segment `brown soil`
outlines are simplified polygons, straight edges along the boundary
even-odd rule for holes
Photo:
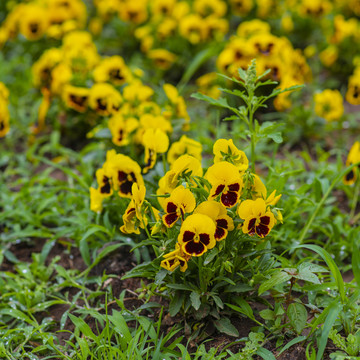
[[[129,254],[129,248],[121,247],[118,251],[111,254],[92,270],[91,275],[111,274],[115,276],[107,280],[101,287],[106,288],[111,287],[115,299],[124,291],[126,292],[124,300],[125,307],[130,310],[136,309],[144,304],[144,300],[139,299],[136,290],[141,287],[139,278],[121,279],[121,277],[135,265],[134,260]],[[69,247],[66,245],[67,241],[58,241],[53,246],[46,261],[48,265],[55,256],[59,256],[58,264],[67,269],[76,269],[82,272],[87,268],[78,249],[73,246]],[[217,347],[219,352],[237,339],[217,332],[210,321],[204,328],[209,336],[191,340],[188,346],[189,353],[195,352],[201,341],[207,340],[204,346],[208,349]],[[52,317],[56,325],[54,329],[62,346],[70,337],[70,332],[74,331],[74,324],[67,318],[64,330],[60,330],[60,320],[65,311],[69,309],[69,305],[54,305],[48,311],[37,314],[38,322],[44,317]],[[31,254],[40,252],[45,242],[44,240],[37,239],[31,242],[21,243],[11,246],[10,250],[21,262],[32,262]],[[280,355],[276,346],[276,340],[266,342],[264,347],[273,353],[279,360],[306,360],[305,349],[299,344],[295,345]],[[183,325],[183,320],[179,315],[172,319],[167,312],[168,302],[160,297],[155,297],[150,300],[160,303],[164,308],[161,330],[166,334],[179,323]],[[237,329],[239,333],[239,338],[247,337],[252,328],[257,325],[251,320],[240,315],[231,317],[231,322]],[[0,271],[14,271],[14,264],[5,259],[0,267]],[[235,355],[244,346],[244,342],[239,342],[227,347]],[[158,320],[160,309],[154,309],[151,314],[143,310],[142,315],[146,315],[156,321]],[[108,303],[107,311],[110,315],[113,310],[120,310],[115,301]],[[98,331],[98,326],[90,316],[86,321],[96,334]],[[185,336],[182,342],[185,346],[189,339],[189,334],[181,330],[176,336]],[[74,288],[66,289],[71,298],[78,290]],[[323,359],[330,359],[326,355]],[[261,359],[258,355],[255,359]]]

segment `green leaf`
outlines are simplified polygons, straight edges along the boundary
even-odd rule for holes
[[[212,105],[224,108],[231,110],[236,113],[237,113],[237,109],[234,108],[229,105],[228,106],[227,99],[225,98],[221,98],[215,99],[211,97],[201,93],[195,93],[190,96],[197,99],[205,101],[211,104]]]
[[[287,315],[289,319],[290,323],[290,324],[296,332],[299,336],[305,327],[307,322],[307,312],[305,306],[299,303],[296,302],[289,305],[287,311]]]
[[[274,311],[273,311],[269,309],[265,309],[261,311],[260,310],[259,315],[265,320],[275,320],[276,317]]]
[[[317,245],[313,245],[309,244],[307,245],[299,245],[293,248],[294,249],[301,248],[305,248],[313,251],[319,254],[327,264],[337,284],[339,293],[341,298],[341,303],[345,304],[347,300],[346,299],[345,288],[343,279],[338,267],[328,252],[324,249]]]
[[[307,337],[305,336],[298,336],[287,343],[280,351],[278,355],[279,355],[292,346],[307,339]]]
[[[217,248],[215,248],[211,250],[210,251],[205,258],[203,265],[207,265],[208,264],[217,256],[218,252],[219,252]]]
[[[213,297],[214,301],[218,307],[222,309],[224,308],[224,304],[222,300],[221,300],[219,296],[213,295],[212,294],[212,299]]]
[[[308,269],[307,268],[303,268],[305,269],[300,270],[296,276],[293,277],[295,277],[298,279],[299,279],[317,284],[320,284],[320,281],[316,274],[315,274]]]
[[[193,307],[197,310],[200,308],[201,303],[200,294],[198,292],[192,291],[190,295],[190,299]]]
[[[5,308],[0,310],[0,314],[7,315],[16,319],[27,323],[33,326],[36,326],[36,323],[25,314],[21,311],[16,309]]]
[[[230,336],[237,337],[239,336],[238,330],[233,326],[230,320],[226,317],[222,317],[221,319],[213,321],[215,326],[218,330],[219,331],[226,334]]]
[[[268,134],[267,137],[272,139],[274,142],[279,144],[283,142],[282,134],[280,132],[276,132],[274,133]]]
[[[352,246],[353,244],[352,250],[353,248],[352,255],[352,268],[355,280],[356,280],[358,287],[360,287],[360,257],[359,242],[354,238],[353,242]]]
[[[318,342],[318,350],[316,358],[316,360],[322,360],[323,358],[323,354],[327,344],[330,331],[332,328],[338,316],[338,315],[342,308],[342,304],[338,302],[334,302],[329,310],[328,314],[324,323],[319,341]]]
[[[112,310],[112,315],[108,315],[108,317],[111,322],[114,326],[115,331],[122,335],[122,337],[127,341],[125,342],[129,342],[133,339],[132,338],[130,331],[126,322],[124,318],[120,312],[116,310]]]
[[[178,313],[181,308],[182,307],[185,295],[186,294],[181,293],[180,295],[176,294],[178,296],[174,296],[169,305],[169,310],[170,316],[174,316]]]
[[[268,350],[265,348],[262,347],[258,349],[256,353],[258,355],[263,359],[266,360],[276,360],[275,356]]]
[[[291,279],[292,276],[287,273],[283,271],[277,271],[272,277],[261,284],[258,290],[259,295],[270,289],[275,287],[277,285],[285,282]]]
[[[84,335],[93,340],[96,341],[97,337],[92,331],[88,324],[82,319],[75,316],[69,313],[69,316],[71,320],[74,324]]]

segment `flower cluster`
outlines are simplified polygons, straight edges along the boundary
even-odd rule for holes
[[[85,4],[80,0],[48,0],[38,1],[34,0],[26,3],[21,3],[14,6],[0,27],[0,45],[5,43],[8,40],[16,37],[18,32],[28,40],[32,41],[37,40],[45,36],[58,39],[67,33],[76,29],[81,29],[85,26],[87,18],[87,13]]]
[[[270,25],[260,20],[244,21],[238,26],[236,35],[231,37],[225,48],[219,55],[217,59],[217,66],[220,71],[238,79],[238,68],[246,69],[251,59],[257,58],[257,69],[260,74],[269,69],[271,78],[279,83],[279,87],[286,88],[295,85],[301,84],[310,80],[311,76],[311,71],[304,56],[302,55],[301,50],[294,49],[290,41],[286,38],[273,35],[270,31]],[[290,107],[291,103],[287,93],[282,93],[275,99],[274,104],[277,110],[281,111]]]
[[[123,224],[119,229],[125,234],[139,234],[141,229],[145,229],[148,235],[151,231],[152,236],[172,230],[176,232],[176,243],[168,246],[175,246],[174,250],[164,256],[160,266],[172,271],[178,266],[184,272],[191,257],[198,257],[216,246],[217,242],[224,241],[230,232],[238,231],[241,238],[240,231],[246,236],[263,238],[267,236],[277,221],[282,221],[281,213],[275,206],[281,195],[276,195],[274,190],[268,197],[266,188],[258,176],[248,170],[248,160],[244,152],[238,149],[231,140],[218,139],[213,146],[214,162],[205,172],[201,166],[201,148],[197,142],[184,136],[180,141],[173,144],[167,156],[176,149],[178,156],[171,164],[170,168],[160,179],[156,193],[159,206],[152,206],[145,198],[146,191],[140,167],[135,161],[122,154],[116,154],[114,150],[108,152],[106,162],[96,173],[98,188],[90,188],[91,206],[92,211],[101,211],[103,200],[116,192],[120,197],[131,199],[122,217]]]
[[[10,118],[8,108],[8,102],[9,92],[5,85],[1,82],[0,83],[0,138],[5,136],[9,131],[10,130],[9,119]]]
[[[241,230],[243,234],[263,238],[268,235],[275,223],[282,220],[280,211],[274,207],[281,195],[275,196],[275,190],[268,198],[266,188],[258,176],[249,172],[248,167],[248,160],[244,152],[236,148],[232,140],[218,139],[213,146],[214,162],[202,176],[203,169],[197,159],[189,155],[181,156],[159,182],[159,188],[157,194],[170,194],[168,197],[159,201],[163,209],[162,221],[166,228],[179,227],[175,249],[164,256],[160,266],[172,271],[179,265],[182,272],[187,269],[187,263],[193,256],[197,257],[202,255],[228,236],[229,232]],[[234,226],[237,221],[238,226]]]

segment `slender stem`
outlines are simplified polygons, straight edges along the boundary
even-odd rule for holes
[[[356,209],[356,207],[358,200],[360,189],[360,181],[358,177],[356,181],[355,188],[354,197],[353,197],[351,205],[350,220],[351,221],[354,217]]]
[[[251,172],[254,173],[255,173],[255,161],[256,163],[255,154],[255,136],[253,120],[253,114],[254,116],[253,109],[251,104],[251,100],[250,98],[249,105],[249,129],[251,134],[250,137],[251,135],[250,141],[251,139],[251,164],[252,162],[251,168]]]
[[[351,169],[360,164],[360,161],[359,163],[353,164],[348,167],[345,169],[339,174],[337,176],[333,181],[326,192],[323,196],[321,200],[318,204],[315,209],[305,226],[300,236],[299,241],[299,245],[300,243],[301,245],[304,240],[305,236],[310,228],[316,216],[328,197],[335,186]]]

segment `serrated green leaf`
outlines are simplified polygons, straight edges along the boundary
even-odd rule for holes
[[[276,272],[272,277],[261,284],[258,290],[259,295],[272,288],[279,284],[283,283],[291,279],[292,276],[287,273],[283,271],[278,271],[280,272]]]
[[[290,324],[296,332],[296,333],[300,335],[306,325],[307,321],[307,312],[305,306],[299,303],[296,302],[289,305],[287,311],[287,315],[289,319],[290,323]]]
[[[227,317],[222,317],[221,319],[213,321],[215,326],[218,330],[219,331],[233,337],[238,337],[239,335],[238,331]]]

